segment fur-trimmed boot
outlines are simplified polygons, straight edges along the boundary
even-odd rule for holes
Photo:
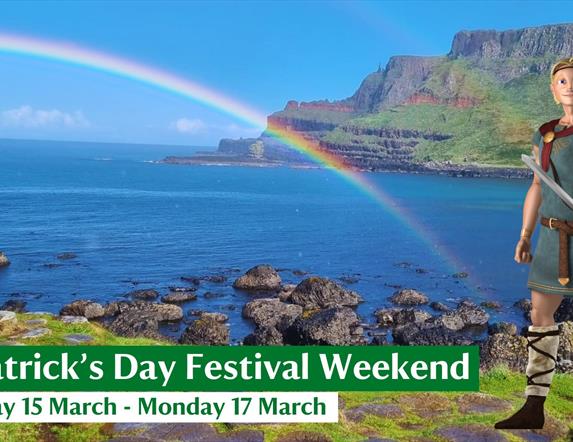
[[[510,417],[495,424],[496,429],[542,429],[544,425],[544,404],[554,373],[559,342],[559,328],[558,324],[547,326],[529,326],[527,334],[528,362],[526,370],[527,384],[525,391],[527,399],[524,405]]]

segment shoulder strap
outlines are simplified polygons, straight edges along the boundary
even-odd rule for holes
[[[546,142],[543,139],[544,143],[541,155],[541,160],[543,170],[547,172],[549,168],[549,163],[552,147],[552,141]],[[540,134],[541,132],[542,137],[550,131],[554,131],[555,127],[559,122],[559,119],[555,119],[541,125],[539,128]]]

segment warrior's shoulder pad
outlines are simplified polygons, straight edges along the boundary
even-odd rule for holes
[[[542,135],[550,131],[553,131],[555,127],[558,123],[560,119],[559,118],[547,122],[543,124],[539,127],[539,130]]]

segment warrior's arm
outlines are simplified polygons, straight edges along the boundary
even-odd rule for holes
[[[523,209],[523,221],[522,228],[531,235],[532,235],[537,223],[538,212],[541,202],[541,184],[538,176],[534,174],[532,182],[525,198]],[[540,164],[539,153],[539,147],[533,144],[532,153],[537,164]]]

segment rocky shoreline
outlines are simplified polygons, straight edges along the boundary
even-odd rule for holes
[[[527,167],[501,167],[470,163],[462,165],[447,161],[443,162],[432,161],[424,163],[405,163],[397,167],[390,164],[387,168],[376,167],[372,168],[352,168],[356,172],[372,172],[377,173],[381,172],[400,173],[431,174],[443,175],[455,177],[484,178],[525,179],[532,179],[534,173]],[[168,156],[161,160],[152,161],[157,164],[218,166],[265,167],[319,168],[323,167],[313,163],[300,163],[296,162],[247,158],[239,156],[215,154],[211,155],[200,155],[189,157]]]
[[[527,359],[527,339],[523,336],[527,328],[506,322],[490,323],[489,309],[500,308],[496,302],[485,302],[479,305],[468,299],[461,300],[454,309],[430,299],[423,292],[410,288],[399,288],[388,299],[392,306],[378,308],[370,318],[360,317],[354,309],[364,300],[361,295],[332,280],[318,276],[305,277],[297,284],[284,284],[276,269],[266,263],[250,269],[231,284],[233,288],[246,294],[249,300],[242,305],[241,315],[253,324],[254,330],[242,339],[239,345],[478,345],[480,349],[480,366],[485,370],[501,363],[515,370],[524,370]],[[201,277],[182,276],[183,287],[169,287],[169,293],[162,295],[155,289],[139,289],[127,293],[124,300],[102,304],[88,300],[77,300],[62,307],[57,318],[64,322],[97,322],[119,337],[144,337],[176,344],[211,345],[230,345],[228,318],[224,313],[192,309],[189,303],[196,300],[203,281],[226,282],[227,276],[208,275]],[[565,298],[556,314],[555,321],[559,323],[562,337],[557,362],[557,371],[573,373],[573,298]],[[26,302],[12,299],[0,306],[0,333],[10,322],[13,312],[26,312]],[[26,336],[2,333],[7,344],[20,342],[42,336],[50,331],[38,327],[26,332]],[[512,306],[530,323],[531,304],[528,299],[521,299]],[[161,326],[166,324],[184,324],[184,330],[176,337],[162,333]],[[89,336],[76,336],[70,344],[89,341]],[[200,294],[208,299],[207,293]]]

